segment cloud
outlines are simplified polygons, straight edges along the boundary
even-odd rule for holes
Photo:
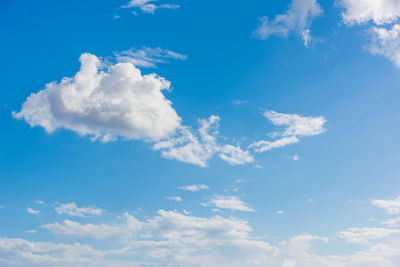
[[[27,230],[23,232],[31,234],[37,233],[37,230]]]
[[[232,104],[237,106],[240,105],[248,104],[250,102],[247,100],[235,100],[231,101]]]
[[[284,126],[284,130],[280,132],[275,132],[269,135],[275,137],[280,137],[282,138],[272,141],[261,140],[253,143],[248,148],[252,148],[255,152],[260,153],[300,142],[300,137],[311,136],[318,135],[326,131],[325,130],[324,126],[326,122],[325,118],[321,116],[317,117],[306,117],[295,114],[288,114],[280,113],[273,111],[266,111],[262,114],[274,125],[277,126]]]
[[[154,74],[144,75],[131,63],[117,63],[104,70],[100,68],[103,64],[99,58],[93,55],[86,53],[80,56],[81,70],[72,78],[63,78],[60,83],[54,82],[47,84],[45,88],[37,93],[32,93],[23,104],[21,111],[13,114],[15,118],[25,120],[32,126],[42,126],[49,134],[60,128],[69,129],[83,136],[88,135],[95,139],[99,139],[105,142],[121,137],[129,139],[147,139],[156,140],[167,137],[175,132],[180,125],[181,120],[171,105],[170,101],[165,98],[162,91],[170,88],[170,82]]]
[[[35,210],[29,207],[27,207],[26,211],[31,214],[33,215],[37,215],[40,214],[40,210]]]
[[[370,43],[366,47],[369,52],[374,55],[379,55],[384,57],[388,59],[393,62],[396,67],[400,68],[400,24],[397,24],[392,27],[392,29],[388,30],[384,28],[372,27],[369,31],[369,35],[371,39]]]
[[[138,231],[142,227],[142,223],[132,216],[127,213],[125,213],[123,217],[125,218],[125,223],[121,224],[112,225],[104,224],[81,224],[81,223],[69,220],[64,220],[62,224],[58,223],[43,225],[42,228],[47,230],[54,234],[67,236],[71,236],[83,238],[98,239],[103,239],[113,237],[121,237],[125,238],[129,237]]]
[[[257,29],[253,32],[254,36],[263,40],[267,39],[272,35],[277,35],[287,37],[291,31],[299,34],[302,38],[307,48],[312,40],[310,29],[309,30],[312,20],[324,13],[321,7],[316,0],[293,0],[290,5],[288,11],[284,14],[278,15],[272,20],[265,16],[259,19],[261,23]]]
[[[400,223],[400,217],[395,217],[397,218],[393,218],[385,220],[381,222],[382,224],[387,226],[394,227],[398,226]]]
[[[178,196],[173,196],[175,197],[166,197],[166,199],[178,202],[182,202],[182,198]]]
[[[392,200],[380,200],[376,199],[371,201],[371,204],[384,210],[386,213],[391,214],[400,214],[400,196]]]
[[[38,200],[36,200],[35,203],[39,205],[44,205],[45,204],[44,201]]]
[[[167,59],[186,60],[187,56],[177,53],[167,49],[155,48],[144,47],[141,49],[131,48],[131,49],[119,52],[114,52],[114,56],[118,62],[127,62],[132,64],[137,67],[154,68],[159,63],[168,63]]]
[[[244,151],[238,146],[226,145],[222,145],[217,142],[220,117],[213,115],[206,119],[199,120],[200,127],[198,128],[197,133],[192,131],[189,127],[182,127],[179,134],[175,138],[171,138],[167,140],[156,143],[153,147],[154,150],[161,150],[162,156],[168,159],[175,159],[184,162],[195,164],[205,168],[208,161],[212,158],[215,153],[218,153],[221,159],[232,165],[240,165],[248,163],[252,163],[254,159],[248,151]]]
[[[58,240],[63,238],[78,240],[94,239],[93,247],[86,244],[82,244],[75,241],[71,244],[48,242],[33,242],[21,239],[0,238],[0,265],[47,266],[134,266],[138,267],[151,266],[205,266],[209,267],[226,266],[236,267],[249,266],[259,267],[272,266],[343,267],[388,266],[398,266],[400,253],[400,241],[392,238],[396,235],[381,229],[355,228],[337,234],[336,242],[350,242],[346,248],[357,242],[355,247],[351,247],[352,252],[341,254],[325,252],[326,247],[321,246],[321,242],[329,244],[330,240],[326,237],[304,233],[279,242],[273,245],[252,234],[252,229],[248,221],[232,217],[226,218],[220,216],[200,217],[184,214],[174,211],[159,210],[157,214],[142,221],[133,218],[131,228],[129,222],[96,225],[76,223],[50,224],[42,227],[46,229],[52,229]],[[318,253],[314,243],[325,249],[323,253]],[[357,245],[360,240],[365,240],[366,236],[368,241],[361,247]],[[100,244],[102,250],[96,249],[96,244]],[[110,244],[112,240],[112,248],[101,244]],[[361,233],[362,239],[353,236]],[[105,238],[105,243],[96,243]]]
[[[396,229],[376,228],[371,228],[365,227],[363,228],[351,228],[347,231],[342,231],[337,233],[336,237],[350,243],[365,243],[379,239],[381,239],[391,235],[398,234],[400,233],[400,229]]]
[[[363,24],[372,21],[377,25],[381,25],[385,24],[392,23],[399,19],[400,15],[400,2],[396,0],[339,0],[337,3],[345,9],[342,13],[342,17],[345,24],[351,26],[358,24]]]
[[[193,184],[195,185],[190,185],[180,186],[179,189],[186,191],[196,192],[199,191],[203,190],[207,190],[210,188],[207,185],[203,184]]]
[[[144,13],[150,14],[154,14],[157,9],[177,9],[181,6],[177,5],[166,4],[158,5],[153,4],[150,2],[156,2],[156,0],[131,0],[131,1],[127,3],[128,4],[122,6],[122,8],[133,8],[141,10]],[[134,11],[133,12],[134,14],[138,14]]]
[[[280,210],[279,209],[276,213],[276,215],[283,215],[286,213],[284,211]]]
[[[73,202],[71,203],[62,204],[57,207],[55,207],[55,211],[60,215],[65,214],[71,216],[85,217],[90,216],[97,215],[101,215],[105,213],[105,211],[101,209],[96,207],[97,206],[79,207]]]
[[[251,208],[246,205],[239,197],[235,196],[227,196],[215,195],[211,200],[206,203],[202,204],[204,206],[210,206],[224,209],[237,210],[239,211],[254,212],[254,209]]]

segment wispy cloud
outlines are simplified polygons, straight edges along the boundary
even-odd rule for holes
[[[235,196],[228,196],[216,195],[211,199],[207,202],[202,204],[204,206],[208,206],[215,207],[223,209],[228,209],[233,210],[250,212],[254,212],[254,209],[245,204],[239,197]]]
[[[55,211],[60,215],[65,215],[83,217],[91,216],[96,215],[101,215],[105,213],[106,212],[102,209],[95,207],[97,206],[78,207],[75,202],[69,203],[59,205],[59,206],[55,207]]]
[[[31,214],[33,215],[37,215],[40,214],[40,210],[36,210],[29,207],[27,207],[26,211]]]
[[[143,13],[150,14],[154,14],[157,9],[177,9],[181,6],[174,4],[164,4],[158,5],[152,4],[158,0],[132,0],[127,3],[127,4],[122,6],[122,8],[131,8],[139,10]],[[137,11],[133,11],[133,14],[137,15]]]
[[[179,196],[174,196],[170,197],[166,197],[166,199],[178,202],[182,202],[183,201],[181,197]]]
[[[270,20],[266,16],[259,19],[261,23],[258,27],[253,33],[254,36],[263,40],[268,38],[272,35],[279,35],[284,37],[288,36],[290,32],[294,32],[301,36],[303,40],[306,47],[308,47],[313,39],[311,35],[310,26],[313,19],[321,15],[323,11],[321,7],[316,0],[293,0],[290,5],[288,11],[284,14],[277,15],[274,19]]]

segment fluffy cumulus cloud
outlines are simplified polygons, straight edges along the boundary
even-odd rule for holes
[[[376,27],[372,27],[369,31],[369,34],[371,38],[370,44],[366,47],[369,52],[374,55],[379,55],[384,57],[388,59],[393,62],[396,67],[400,68],[400,24],[396,24],[390,29]]]
[[[357,24],[363,24],[372,21],[377,25],[381,25],[394,22],[400,17],[400,2],[397,0],[339,0],[338,2],[344,9],[342,16],[344,23],[351,26]]]
[[[261,23],[257,29],[252,33],[257,37],[261,39],[266,39],[272,35],[288,36],[290,32],[295,32],[301,36],[303,40],[306,47],[310,45],[312,38],[311,34],[310,27],[312,20],[321,15],[323,11],[321,7],[316,0],[293,0],[290,5],[288,11],[284,14],[277,15],[274,19],[270,20],[268,17],[264,17],[260,18]]]
[[[308,117],[302,116],[295,114],[288,114],[280,113],[273,111],[265,111],[263,114],[270,122],[276,126],[283,127],[283,130],[279,132],[274,132],[269,135],[273,137],[278,137],[278,139],[272,141],[262,140],[255,142],[248,147],[254,149],[254,151],[259,153],[282,147],[300,142],[300,137],[313,136],[318,135],[326,131],[325,130],[324,126],[326,122],[325,118],[321,116],[317,117]]]
[[[172,4],[165,4],[157,5],[153,3],[157,1],[155,0],[132,0],[127,3],[127,4],[122,6],[122,8],[132,8],[138,10],[139,10],[143,13],[152,14],[154,14],[157,9],[178,9],[180,5]],[[133,14],[137,15],[137,11],[133,11]]]
[[[254,210],[241,200],[239,197],[235,196],[228,196],[216,195],[206,203],[201,204],[204,206],[218,207],[217,208],[233,210],[250,212],[254,212]]]
[[[21,239],[0,238],[0,265],[8,266],[12,265],[29,266],[144,266],[230,266],[234,267],[251,266],[259,267],[268,266],[347,267],[384,266],[397,266],[399,262],[400,251],[399,247],[400,241],[394,238],[394,231],[386,231],[385,229],[361,228],[338,233],[334,241],[326,237],[304,234],[297,235],[273,245],[262,239],[253,235],[248,221],[232,217],[226,218],[220,216],[200,217],[184,214],[174,211],[160,210],[157,215],[145,219],[141,221],[128,214],[124,215],[124,221],[118,223],[102,224],[84,224],[73,222],[67,222],[44,225],[43,228],[56,235],[58,240],[80,240],[69,244],[49,242],[33,242]],[[369,240],[361,247],[356,244],[352,253],[340,254],[333,254],[324,249],[324,253],[318,254],[314,246],[323,247],[325,243],[346,241],[351,245],[365,239]],[[114,238],[112,244],[110,248],[110,238]],[[82,242],[90,242],[91,246]]]
[[[135,48],[131,48],[131,49],[118,52],[114,52],[114,56],[118,62],[128,62],[138,67],[155,68],[156,64],[163,63],[168,63],[167,59],[186,60],[187,56],[177,53],[167,49],[157,48],[144,47],[140,49]]]
[[[218,132],[220,117],[212,115],[207,119],[198,120],[200,125],[196,133],[188,127],[182,127],[179,134],[176,137],[157,143],[152,147],[156,150],[162,150],[162,156],[169,159],[173,159],[198,165],[203,167],[207,167],[207,162],[213,157],[215,153],[218,153],[221,159],[232,165],[240,165],[254,162],[254,159],[248,151],[242,150],[239,146],[225,145],[218,143]]]
[[[97,215],[101,215],[105,213],[105,211],[101,209],[96,207],[97,206],[79,207],[75,204],[77,203],[71,202],[73,203],[69,203],[58,205],[60,206],[55,207],[55,211],[59,214],[61,215],[63,214],[71,216],[85,217],[90,216]]]
[[[210,188],[207,185],[203,184],[193,184],[195,185],[190,185],[180,186],[179,189],[186,191],[196,192],[199,191],[203,190],[207,190]]]
[[[60,83],[54,82],[47,84],[45,88],[37,93],[32,93],[23,104],[20,112],[13,114],[16,119],[24,119],[32,126],[41,126],[51,133],[58,129],[63,128],[74,131],[81,135],[89,135],[95,139],[99,138],[104,141],[109,141],[119,136],[130,139],[151,139],[155,140],[166,137],[174,132],[180,125],[180,118],[172,107],[170,101],[165,98],[163,90],[169,89],[170,83],[164,79],[154,74],[144,75],[131,63],[118,63],[104,70],[101,69],[102,63],[98,57],[87,53],[80,56],[81,70],[73,78],[63,78]]]

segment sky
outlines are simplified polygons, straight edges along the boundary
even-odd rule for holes
[[[0,28],[2,60],[0,67],[0,246],[0,266],[220,266],[335,267],[396,266],[400,265],[400,43],[400,0],[312,0],[250,1],[114,0],[47,0],[29,1],[2,0],[0,4]]]

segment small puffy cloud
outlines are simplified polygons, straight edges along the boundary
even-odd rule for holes
[[[273,125],[278,126],[282,126],[284,127],[283,131],[270,134],[270,136],[275,137],[279,137],[281,138],[271,141],[262,140],[252,143],[248,148],[252,148],[255,152],[260,153],[300,142],[299,138],[307,136],[313,136],[318,135],[326,131],[324,127],[326,120],[323,116],[317,117],[306,117],[295,114],[288,114],[280,113],[273,111],[265,111],[263,114]],[[293,157],[294,161],[298,159],[298,157]]]
[[[179,5],[166,4],[158,5],[153,4],[152,2],[156,2],[156,0],[132,0],[127,3],[127,4],[122,6],[122,8],[130,8],[139,9],[141,12],[149,14],[154,14],[157,9],[178,9]],[[134,11],[133,12],[134,14],[138,14]]]
[[[166,199],[178,202],[182,202],[182,198],[178,196],[174,196],[172,197],[166,197]]]
[[[144,47],[140,49],[132,48],[131,49],[119,52],[114,52],[114,56],[118,62],[127,62],[132,64],[137,67],[153,68],[156,67],[156,64],[163,63],[168,63],[167,59],[184,60],[188,57],[187,56],[177,53],[167,49]]]
[[[382,24],[392,23],[399,19],[400,15],[400,2],[397,0],[338,0],[338,4],[344,8],[344,12],[342,12],[342,16],[344,23],[350,26],[357,24],[362,24],[371,21],[378,25],[384,25]]]
[[[371,204],[384,210],[386,213],[391,214],[400,214],[400,196],[392,200],[380,200],[376,199],[371,201]]]
[[[104,214],[105,211],[101,209],[96,207],[97,206],[79,207],[75,204],[77,203],[71,202],[73,203],[69,203],[58,205],[60,206],[55,207],[55,211],[60,215],[64,215],[63,214],[71,216],[84,217],[96,215],[100,215]]]
[[[168,159],[173,159],[198,165],[202,167],[206,167],[209,160],[213,157],[215,153],[218,153],[221,159],[232,165],[240,165],[248,163],[252,163],[254,159],[248,151],[244,151],[238,146],[226,145],[220,144],[217,140],[219,132],[218,132],[220,117],[213,115],[206,119],[199,120],[200,127],[198,129],[196,133],[188,127],[181,127],[180,132],[176,137],[156,143],[153,147],[154,150],[161,150],[162,156]]]
[[[400,225],[400,217],[395,217],[397,218],[392,218],[385,220],[381,222],[382,224],[390,227],[398,227],[396,226]]]
[[[33,215],[37,215],[40,214],[40,210],[36,210],[29,207],[27,207],[26,211],[31,214]]]
[[[276,215],[283,215],[286,213],[282,210],[278,210],[276,213]]]
[[[235,196],[229,196],[215,195],[211,200],[206,203],[202,204],[204,206],[210,206],[219,208],[224,209],[237,210],[239,211],[254,212],[254,208],[253,210],[252,208],[247,206],[239,197]]]
[[[342,231],[337,233],[336,236],[338,239],[342,239],[350,243],[367,243],[367,242],[376,240],[381,239],[394,234],[398,234],[400,233],[400,229],[373,228],[364,227],[362,228],[351,228],[347,231]]]
[[[193,184],[195,185],[190,185],[180,186],[179,189],[186,191],[196,192],[199,191],[203,190],[207,190],[210,188],[207,185],[203,184]]]
[[[163,90],[169,89],[171,83],[154,74],[144,75],[131,63],[117,63],[104,70],[100,68],[103,64],[99,57],[86,53],[80,56],[81,70],[72,78],[67,77],[62,79],[60,83],[54,82],[47,84],[45,88],[37,93],[32,93],[23,104],[20,112],[13,112],[13,116],[18,119],[23,119],[32,126],[40,126],[50,133],[62,128],[69,129],[81,135],[88,135],[95,139],[99,139],[106,142],[114,139],[120,136],[129,139],[147,139],[156,140],[167,137],[175,132],[180,125],[181,119],[163,94]]]
[[[298,161],[299,159],[298,155],[295,155],[291,157],[294,161]]]
[[[379,55],[384,57],[390,60],[396,67],[400,68],[400,24],[396,24],[390,29],[376,27],[372,27],[369,31],[369,35],[371,39],[370,43],[365,47],[371,54],[375,55]]]
[[[253,33],[254,36],[263,40],[266,39],[272,35],[277,35],[287,37],[290,32],[295,32],[301,36],[304,42],[304,44],[307,48],[309,46],[312,39],[311,33],[309,29],[312,21],[323,13],[323,11],[321,7],[316,0],[293,0],[290,5],[288,11],[284,14],[277,15],[274,19],[270,20],[267,16],[260,18],[261,23],[259,26]]]
[[[112,225],[106,224],[81,224],[81,223],[69,220],[64,220],[62,224],[58,223],[43,225],[42,228],[47,230],[54,234],[60,235],[71,236],[93,239],[103,239],[113,237],[123,237],[125,238],[130,236],[137,232],[142,227],[142,223],[140,222],[134,217],[127,213],[124,213],[125,223]]]
[[[38,200],[36,200],[35,203],[39,205],[44,205],[44,201]]]

